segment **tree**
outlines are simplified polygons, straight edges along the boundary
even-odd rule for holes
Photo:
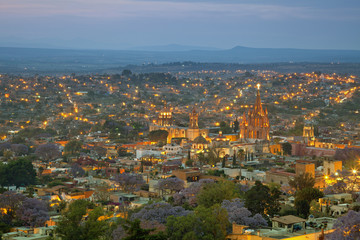
[[[197,154],[197,159],[201,166],[207,163],[208,163],[207,160],[207,158],[206,158],[204,153],[201,152]]]
[[[298,215],[306,219],[310,212],[310,206],[309,202],[303,199],[296,199],[295,202],[295,206],[297,211],[297,215]]]
[[[239,123],[237,119],[237,117],[233,123],[233,129],[234,133],[238,133],[237,132],[239,129]]]
[[[155,230],[156,229],[145,229],[141,228],[140,224],[141,224],[140,220],[135,220],[132,222],[127,220],[127,224],[124,224],[123,227],[126,232],[129,235],[122,239],[125,240],[165,240],[167,239],[164,233],[162,232],[155,234],[151,235],[151,232]]]
[[[22,225],[33,227],[40,227],[44,225],[47,220],[49,220],[48,210],[47,207],[44,202],[41,201],[33,198],[26,198],[22,203],[22,204],[18,209],[16,213],[17,218],[24,224]]]
[[[11,147],[11,151],[15,153],[16,156],[19,156],[28,154],[28,147],[26,145],[22,144],[12,144]]]
[[[72,140],[70,141],[65,145],[64,150],[65,154],[74,155],[74,154],[78,154],[82,148],[82,142],[77,140]]]
[[[245,158],[245,153],[244,149],[239,149],[237,154],[239,158],[240,164],[241,166],[241,162],[243,162]]]
[[[236,157],[236,153],[234,150],[233,159],[233,164],[231,165],[236,166],[236,159],[237,161]]]
[[[296,192],[295,205],[298,214],[306,219],[310,212],[310,204],[312,200],[316,200],[319,198],[323,197],[324,195],[320,190],[316,188],[312,188],[306,187],[306,188],[299,190]]]
[[[220,132],[221,130],[223,134],[228,134],[232,133],[233,129],[229,126],[229,124],[224,121],[223,121],[221,122],[220,123]]]
[[[118,156],[121,157],[129,156],[129,153],[128,153],[126,148],[122,147],[119,147],[117,150]]]
[[[282,149],[285,155],[291,155],[292,149],[292,145],[290,143],[286,142],[282,144]]]
[[[110,198],[110,194],[109,190],[110,186],[106,183],[104,182],[100,184],[99,184],[95,187],[95,191],[94,196],[95,201],[104,203],[108,202]]]
[[[4,209],[7,210],[2,212],[6,215],[6,219],[8,219],[8,223],[12,223],[10,222],[15,218],[17,210],[21,207],[22,203],[26,198],[24,195],[16,193],[17,192],[11,191],[7,191],[2,194],[0,194],[0,209]]]
[[[197,196],[200,192],[203,187],[207,184],[214,183],[214,180],[210,179],[202,179],[197,182],[193,182],[190,186],[173,195],[175,205],[182,205],[186,203],[193,207],[197,206]]]
[[[213,147],[208,148],[209,151],[206,159],[208,164],[214,165],[220,161],[220,156],[221,148],[216,148],[216,146],[211,146]]]
[[[61,152],[60,152],[58,147],[54,144],[42,144],[44,145],[40,145],[36,148],[35,153],[36,155],[46,161],[49,161],[57,158],[61,156]]]
[[[165,240],[167,239],[163,231],[158,231],[159,228],[164,229],[165,229],[165,226],[161,224],[145,221],[141,221],[137,219],[133,220],[135,221],[126,220],[123,224],[122,222],[119,227],[113,231],[112,236],[112,240],[117,240],[121,239],[125,240]]]
[[[132,74],[131,70],[127,69],[124,69],[122,72],[122,76],[123,76],[129,77],[131,74],[132,76]]]
[[[189,240],[193,239],[204,240],[209,240],[224,239],[226,235],[226,230],[229,225],[227,213],[225,209],[220,207],[218,204],[210,208],[202,206],[197,207],[194,212],[185,216],[178,217],[170,216],[167,221],[167,235],[169,239],[176,240]]]
[[[295,178],[289,181],[289,185],[296,190],[300,190],[306,188],[312,188],[315,184],[315,180],[310,173],[302,173],[304,174],[296,175]]]
[[[140,189],[141,186],[145,184],[145,182],[143,179],[142,175],[133,173],[128,173],[124,172],[124,173],[116,175],[115,180],[125,192],[135,191],[139,189]]]
[[[321,217],[325,215],[322,211],[320,203],[319,204],[316,200],[312,200],[310,203],[310,214],[311,214],[316,217]]]
[[[209,208],[216,204],[221,204],[225,199],[230,200],[236,197],[235,186],[236,185],[232,182],[226,181],[220,181],[222,182],[205,184],[201,190],[197,197],[197,200],[198,204],[203,206]]]
[[[4,164],[0,162],[0,185],[1,187],[6,186],[8,181],[7,178],[8,178],[6,170],[7,165]]]
[[[296,199],[299,199],[308,201],[309,203],[313,200],[317,200],[319,198],[323,197],[324,195],[322,191],[321,191],[317,188],[307,188],[309,187],[302,189],[296,192]]]
[[[325,195],[333,194],[346,193],[348,189],[348,185],[343,181],[339,181],[337,182],[331,186],[326,187],[323,192],[324,192]]]
[[[168,133],[166,130],[156,130],[149,132],[149,136],[148,136],[150,141],[155,142],[165,142],[167,141]]]
[[[248,209],[244,207],[244,202],[237,198],[230,201],[231,200],[224,200],[221,205],[221,207],[226,209],[228,213],[228,218],[231,223],[235,222],[236,224],[245,225],[252,227],[266,226],[268,225],[266,220],[259,214],[255,214],[254,216],[251,216],[252,214]]]
[[[3,156],[4,160],[3,158],[4,161],[8,161],[12,159],[14,155],[14,153],[10,150],[4,150],[3,152]]]
[[[272,216],[280,210],[279,200],[280,194],[280,193],[278,189],[271,190],[268,186],[263,185],[260,181],[256,181],[254,186],[249,190],[245,193],[245,207],[248,209],[254,214],[258,213],[264,216],[268,215]]]
[[[14,185],[17,187],[23,186],[27,186],[35,183],[36,177],[36,172],[32,164],[29,160],[21,159],[9,162],[7,165],[0,165],[0,172],[3,172],[0,177],[0,184],[1,186],[10,185]]]
[[[190,212],[179,206],[177,206],[173,207],[170,203],[156,202],[158,203],[154,203],[144,206],[139,212],[132,214],[131,219],[137,219],[151,221],[156,221],[163,224],[166,223],[166,219],[170,216],[185,216],[190,213]]]
[[[282,205],[281,210],[280,209],[279,214],[280,216],[295,215],[297,214],[297,210],[293,208],[295,207],[288,205]]]
[[[184,188],[184,181],[176,177],[168,177],[170,178],[160,179],[158,182],[156,186],[157,189],[161,190],[162,194],[167,191],[170,194],[177,192],[178,192]]]
[[[109,224],[105,221],[98,221],[99,217],[105,215],[101,207],[94,208],[93,204],[85,200],[76,200],[69,205],[68,209],[64,211],[57,225],[56,229],[56,233],[64,240],[95,240],[100,239],[106,236],[109,228]],[[88,213],[87,219],[83,217]]]
[[[7,221],[7,224],[12,225],[13,220],[17,220],[19,222],[23,225],[34,227],[44,226],[43,225],[49,218],[47,207],[42,201],[35,199],[31,198],[27,198],[23,195],[12,191],[7,191],[0,195],[0,209],[6,210],[1,212],[0,211],[0,216]]]
[[[85,171],[79,164],[75,163],[73,164],[72,165],[70,169],[70,174],[74,177],[83,177],[85,175]]]
[[[7,142],[3,143],[0,143],[0,153],[2,156],[5,150],[10,150],[11,148],[11,144]]]
[[[350,210],[347,214],[339,218],[338,218],[333,227],[335,230],[334,232],[326,236],[326,239],[333,240],[356,240],[360,239],[360,212],[357,212]]]
[[[192,167],[194,163],[195,162],[191,159],[187,159],[189,160],[186,160],[185,165],[188,167]]]

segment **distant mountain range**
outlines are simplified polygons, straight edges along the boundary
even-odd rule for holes
[[[211,51],[216,50],[221,50],[221,49],[213,47],[209,47],[193,46],[184,45],[176,44],[170,44],[168,45],[148,46],[143,46],[130,48],[127,50],[144,51],[158,51],[162,52],[181,51],[203,50]]]
[[[327,50],[293,49],[255,48],[244,47],[238,46],[228,50],[213,49],[176,45],[166,45],[168,46],[149,47],[145,47],[135,50],[85,50],[55,49],[29,48],[16,48],[0,47],[0,72],[6,73],[31,72],[49,72],[53,71],[60,72],[66,72],[70,71],[77,72],[95,72],[106,69],[110,69],[131,64],[136,65],[158,64],[189,61],[207,63],[230,63],[247,64],[270,63],[297,63],[301,62],[318,63],[360,63],[360,50]]]

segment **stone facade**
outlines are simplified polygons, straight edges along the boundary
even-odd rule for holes
[[[198,126],[198,119],[199,115],[194,108],[189,115],[189,127],[183,127],[175,126],[171,123],[173,121],[171,112],[165,107],[164,111],[160,112],[156,124],[150,124],[149,129],[150,131],[159,130],[165,130],[169,133],[168,136],[167,142],[171,144],[171,139],[176,138],[186,138],[192,141],[199,136],[207,137],[209,133],[209,129],[200,129]]]
[[[260,86],[258,83],[258,87],[256,101],[253,109],[249,110],[247,114],[244,113],[239,124],[240,128],[240,132],[239,137],[241,139],[253,139],[270,140],[269,133],[270,128],[267,109],[262,106],[260,95]]]

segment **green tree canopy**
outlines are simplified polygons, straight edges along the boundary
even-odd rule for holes
[[[142,222],[138,219],[133,220],[135,221],[131,221],[127,220],[125,224],[121,225],[124,229],[128,236],[127,236],[121,239],[126,240],[165,240],[167,239],[164,233],[160,232],[156,234],[152,234],[150,233],[156,229],[145,229],[141,228],[140,223]]]
[[[220,132],[221,130],[223,134],[228,134],[232,133],[233,129],[229,126],[229,124],[224,121],[223,121],[221,122],[220,123]]]
[[[212,240],[225,239],[227,226],[229,227],[228,215],[226,209],[222,208],[218,205],[214,205],[213,207],[209,208],[202,206],[197,207],[194,212],[185,216],[178,217],[170,216],[167,220],[167,231],[168,239],[177,240],[190,240],[194,239],[203,240]]]
[[[36,176],[36,172],[32,165],[31,161],[23,159],[17,159],[19,160],[10,161],[7,165],[4,164],[0,164],[0,186],[13,185],[17,187],[30,185],[35,184]]]
[[[203,206],[209,208],[216,204],[221,204],[226,198],[226,200],[230,200],[236,197],[237,197],[235,188],[235,184],[233,182],[225,181],[220,181],[222,182],[212,183],[206,184],[201,190],[197,197],[198,203],[198,204]]]
[[[281,145],[282,147],[282,149],[285,155],[291,155],[292,149],[292,145],[290,143],[286,142]]]
[[[64,148],[64,152],[67,154],[73,155],[79,153],[82,148],[82,142],[77,140],[72,140],[70,141],[66,144]]]
[[[56,229],[56,233],[64,240],[96,240],[104,238],[108,234],[109,226],[108,222],[104,221],[98,221],[98,218],[104,214],[104,213],[101,207],[94,208],[94,206],[91,202],[84,200],[76,200],[69,205],[68,209],[64,211],[57,225]],[[85,219],[85,216],[88,212],[88,215]]]
[[[293,188],[297,190],[297,191],[306,188],[313,188],[313,187],[315,184],[315,178],[313,178],[311,174],[307,173],[303,173],[305,174],[300,174],[295,176],[295,178],[289,181],[289,185]]]
[[[131,154],[128,153],[126,148],[122,147],[118,147],[117,150],[117,152],[119,157],[123,157],[131,155]]]
[[[280,191],[275,187],[271,189],[267,186],[262,184],[260,181],[256,181],[254,186],[249,190],[245,194],[245,207],[249,210],[254,214],[258,213],[264,216],[268,215],[272,216],[280,210],[279,200],[280,196]]]
[[[149,133],[149,140],[153,142],[158,142],[160,141],[165,142],[167,141],[168,133],[166,130],[154,130]]]
[[[302,189],[297,191],[295,196],[295,205],[297,212],[298,215],[307,218],[310,212],[310,204],[312,200],[316,200],[324,196],[323,192],[321,191],[317,188],[310,187],[306,187]]]

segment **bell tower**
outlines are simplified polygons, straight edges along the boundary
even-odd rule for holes
[[[161,111],[160,112],[158,116],[157,123],[160,126],[165,126],[163,127],[171,126],[173,125],[173,121],[171,109],[166,106],[166,102],[163,110]]]
[[[198,120],[199,114],[196,112],[195,107],[194,107],[192,111],[189,114],[189,127],[187,131],[187,138],[192,141],[197,137],[200,136],[200,130],[198,124]]]
[[[195,108],[195,106],[192,111],[189,115],[189,128],[194,129],[195,129],[199,128],[198,123],[198,119],[199,115],[196,111]]]

